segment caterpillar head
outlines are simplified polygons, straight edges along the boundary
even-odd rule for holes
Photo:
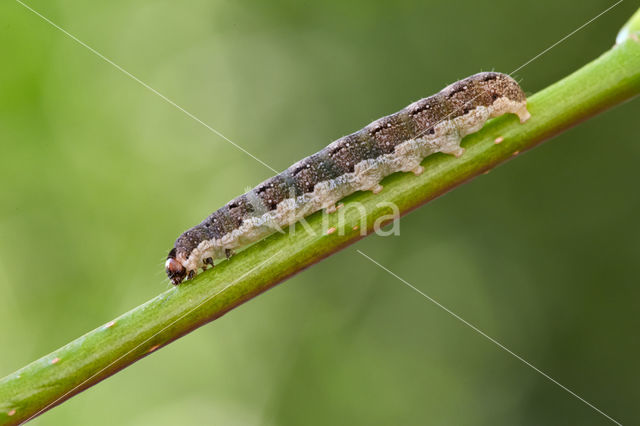
[[[172,283],[172,284],[177,285],[181,283],[185,278],[187,274],[187,270],[182,264],[181,262],[176,259],[176,250],[174,247],[169,253],[167,259],[165,263],[165,269],[168,277]]]

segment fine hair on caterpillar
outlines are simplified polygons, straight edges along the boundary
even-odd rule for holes
[[[165,265],[166,273],[173,284],[177,284],[214,265],[214,259],[229,258],[235,250],[244,248],[276,232],[295,232],[296,226],[308,232],[315,232],[304,219],[319,210],[338,215],[337,225],[322,230],[326,234],[354,232],[341,226],[340,211],[359,207],[354,203],[348,203],[340,210],[338,201],[357,191],[370,191],[375,195],[383,189],[379,182],[385,177],[395,172],[411,172],[419,176],[425,169],[420,165],[424,158],[438,152],[460,156],[465,152],[460,145],[462,138],[481,129],[488,119],[509,113],[516,114],[524,123],[530,116],[526,108],[526,97],[517,82],[508,75],[495,72],[483,72],[453,83],[438,93],[413,103],[397,113],[376,120],[359,131],[336,140],[320,151],[299,161],[281,173],[265,181],[216,211],[199,224],[184,232],[176,241],[167,258]],[[388,203],[384,206],[391,214],[379,217],[373,225],[373,231],[382,236],[390,231],[382,231],[383,224],[393,223],[391,234],[399,234],[398,220],[400,212],[397,206]],[[367,233],[366,210],[359,215],[366,221],[359,226],[361,232]],[[329,223],[328,217],[323,217],[323,225]]]

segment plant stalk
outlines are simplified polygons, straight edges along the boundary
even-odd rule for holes
[[[491,120],[481,131],[464,138],[465,154],[459,158],[442,154],[429,155],[422,164],[426,171],[420,176],[397,173],[382,181],[384,189],[380,194],[358,193],[343,199],[344,206],[338,212],[328,216],[328,226],[347,230],[342,236],[340,232],[327,233],[322,214],[316,213],[306,220],[313,232],[308,232],[298,224],[294,233],[276,234],[241,252],[233,258],[158,296],[0,380],[0,425],[15,425],[30,419],[103,380],[171,342],[220,316],[324,258],[337,252],[362,238],[361,231],[371,232],[375,221],[391,213],[387,203],[394,203],[403,215],[435,198],[577,124],[601,112],[631,99],[640,93],[640,11],[626,25],[618,38],[618,44],[598,58],[565,78],[529,98],[528,108],[532,116],[526,123],[520,124],[515,116],[510,115]],[[366,208],[366,214],[350,206],[356,201]]]

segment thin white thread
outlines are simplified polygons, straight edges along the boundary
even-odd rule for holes
[[[590,20],[585,23],[549,47],[541,52],[537,55],[531,59],[526,62],[522,65],[509,73],[510,75],[518,71],[538,58],[550,50],[570,37],[580,30],[588,25],[624,1],[625,0],[619,0],[619,1],[603,11]]]
[[[208,129],[233,145],[257,161],[277,174],[279,172],[232,141],[220,132],[204,122],[188,111],[181,107],[171,100],[138,78],[91,47],[26,4],[20,0],[15,0],[20,4],[72,39],[134,80],[146,88]],[[518,71],[573,35],[624,1],[620,0],[603,11],[587,22],[573,31],[508,74],[510,75]],[[444,118],[430,127],[432,128],[449,118],[453,113],[452,111]],[[415,137],[415,139],[425,134],[429,128]],[[475,100],[479,95],[468,102]]]
[[[439,307],[499,347],[514,357],[540,374],[544,377],[587,405],[614,423],[621,426],[620,423],[568,388],[551,377],[520,356],[515,353],[499,342],[443,305],[385,267],[361,251],[355,250],[360,254],[379,267]]]
[[[69,37],[73,40],[93,53],[144,87],[164,100],[168,103],[211,131],[260,163],[272,171],[277,174],[279,172],[261,160],[236,143],[231,140],[223,134],[200,119],[193,114],[177,104],[173,101],[134,75],[73,35],[20,0],[14,0]]]
[[[624,1],[625,0],[619,0],[619,1],[606,9],[579,27],[532,58],[508,74],[510,76],[513,78],[512,74],[520,70],[552,49],[579,31],[606,13]],[[416,136],[415,139],[416,139],[425,134],[431,129],[449,118],[457,110],[454,110],[448,114],[442,119],[425,130]],[[465,103],[467,104],[471,103],[481,95],[481,93]]]
[[[50,20],[20,0],[15,0],[20,4],[71,38],[75,41],[113,66],[184,113],[256,160],[274,172],[279,173],[274,169],[265,163],[192,114],[133,75]],[[356,251],[429,300],[510,354],[536,371],[540,374],[616,424],[621,424],[593,405],[522,358],[471,324],[398,276],[359,250]],[[509,73],[510,75],[520,70],[564,41],[624,1],[620,0],[534,57]],[[93,375],[71,390],[20,424],[25,423],[45,410],[65,396],[131,352],[154,337],[154,335],[109,365]],[[431,127],[433,127],[448,118],[453,112],[443,119]],[[219,292],[211,296],[212,297],[227,289],[231,283]],[[170,324],[167,328],[182,318],[182,317]],[[155,334],[162,333],[166,328]],[[193,311],[189,311],[186,315]]]
[[[278,252],[245,273],[235,280],[228,284],[220,290],[206,298],[196,306],[179,317],[148,338],[143,341],[130,350],[90,376],[79,384],[71,389],[22,422],[21,421],[20,425],[24,424],[34,418],[54,405],[59,401],[116,363],[153,339],[153,338],[162,333],[216,296],[220,294],[229,288],[249,274],[257,269],[281,253],[278,250]]]

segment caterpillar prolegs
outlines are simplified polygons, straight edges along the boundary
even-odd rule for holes
[[[515,80],[505,74],[485,71],[452,84],[436,94],[413,103],[397,113],[378,119],[359,131],[336,140],[320,151],[299,161],[281,173],[265,181],[213,213],[202,222],[180,235],[169,253],[165,266],[166,272],[172,283],[176,285],[196,274],[198,270],[213,266],[214,259],[229,257],[234,250],[251,244],[323,208],[331,208],[337,201],[357,191],[368,190],[376,192],[381,189],[380,182],[384,177],[399,171],[420,174],[423,170],[420,164],[424,158],[434,153],[441,152],[460,156],[465,150],[459,146],[462,138],[481,129],[487,120],[508,113],[517,114],[523,123],[530,117],[526,107],[526,96]]]

